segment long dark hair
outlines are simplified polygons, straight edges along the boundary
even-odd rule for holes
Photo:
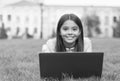
[[[62,52],[66,51],[65,48],[64,43],[63,45],[63,40],[60,34],[60,30],[62,25],[63,25],[65,21],[70,20],[74,21],[79,27],[79,28],[81,32],[81,33],[77,40],[76,41],[75,47],[75,51],[84,51],[84,43],[83,32],[83,28],[81,20],[79,19],[80,18],[73,14],[64,14],[60,19],[58,22],[57,29],[56,43],[56,48],[55,46],[56,52]]]

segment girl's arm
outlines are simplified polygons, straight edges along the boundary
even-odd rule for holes
[[[92,43],[90,39],[89,38],[85,38],[84,43],[84,52],[92,52]]]
[[[42,52],[50,52],[50,51],[47,45],[43,45],[42,48]]]

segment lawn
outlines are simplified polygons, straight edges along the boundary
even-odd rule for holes
[[[38,55],[41,51],[41,47],[46,41],[47,40],[24,39],[15,39],[11,40],[0,40],[0,81],[40,81],[39,63],[39,60]],[[105,56],[104,55],[103,72],[102,76],[101,81],[120,81],[120,43],[120,39],[108,39],[92,38],[93,51],[102,52],[104,52]],[[68,79],[71,81],[93,81],[93,79],[89,78],[91,79],[83,79],[85,80],[78,79],[80,80]]]

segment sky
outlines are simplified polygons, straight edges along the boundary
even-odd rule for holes
[[[120,6],[120,0],[46,0],[43,2],[50,4],[54,4],[55,5],[59,4],[66,5],[79,5],[88,6],[86,5],[93,6]]]
[[[21,0],[0,0],[0,7],[6,5],[7,4],[14,3],[19,1]]]
[[[41,0],[44,1],[45,4],[50,5],[75,5],[88,6],[113,6],[117,7],[115,6],[120,7],[120,0]],[[19,1],[21,0],[0,0],[0,6],[2,6],[6,4],[14,3]],[[41,1],[39,0],[28,0],[31,1]]]

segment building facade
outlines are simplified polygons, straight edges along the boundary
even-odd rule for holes
[[[5,29],[9,39],[17,37],[25,38],[29,37],[38,39],[40,38],[47,39],[53,37],[56,32],[57,24],[59,19],[63,14],[68,13],[73,13],[80,17],[81,20],[84,28],[84,34],[85,36],[89,36],[89,32],[92,32],[92,37],[113,37],[114,30],[112,29],[114,28],[117,21],[119,21],[120,17],[120,8],[116,7],[112,7],[90,6],[66,6],[58,5],[60,6],[54,5],[43,5],[46,3],[42,3],[42,5],[37,3],[33,3],[28,1],[20,1],[20,2],[8,5],[5,6],[0,9],[0,20],[1,26],[2,28],[4,23],[4,29]],[[89,27],[89,25],[86,25],[86,17],[90,17],[91,18],[96,17],[94,16],[98,17],[99,24],[94,27]],[[95,22],[94,19],[91,21]],[[89,28],[91,29],[89,31]],[[99,32],[99,33],[97,32],[98,30]]]

